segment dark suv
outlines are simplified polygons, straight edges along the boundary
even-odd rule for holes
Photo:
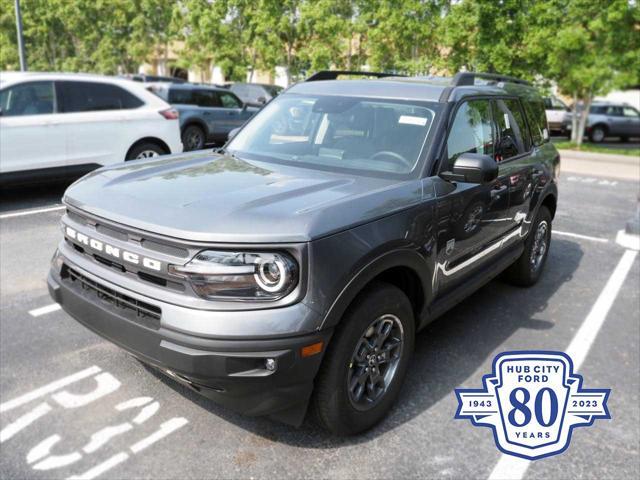
[[[360,432],[380,422],[395,401],[411,359],[416,332],[502,272],[515,285],[530,286],[539,280],[547,257],[557,200],[558,153],[548,139],[544,106],[537,92],[523,81],[496,75],[459,73],[453,79],[384,77],[373,80],[325,80],[337,75],[326,71],[288,89],[258,113],[221,151],[184,154],[94,171],[65,192],[64,236],[55,255],[48,281],[52,298],[81,323],[190,388],[234,410],[251,415],[269,415],[286,423],[301,424],[310,403],[320,424],[339,435]]]
[[[179,113],[182,143],[185,151],[198,150],[203,148],[207,144],[222,144],[226,142],[229,132],[243,125],[258,109],[242,102],[235,94],[226,89],[204,85],[185,83],[156,83],[146,88],[173,106]]]

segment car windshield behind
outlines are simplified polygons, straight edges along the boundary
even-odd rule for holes
[[[435,103],[411,102],[366,98],[354,98],[338,96],[304,96],[296,94],[290,94],[279,97],[264,108],[229,144],[228,150],[236,154],[267,161],[274,160],[309,167],[356,170],[361,172],[407,174],[415,168],[438,107]]]

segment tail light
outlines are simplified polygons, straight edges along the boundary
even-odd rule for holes
[[[168,120],[175,120],[179,119],[179,113],[176,109],[170,108],[168,109],[159,111],[158,113]]]

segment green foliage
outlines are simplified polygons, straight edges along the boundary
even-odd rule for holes
[[[51,70],[92,71],[103,73],[132,72],[142,63],[167,55],[170,49],[178,52],[179,66],[205,72],[215,64],[222,68],[227,78],[239,81],[255,70],[272,70],[278,65],[286,67],[291,77],[299,77],[320,69],[332,68],[385,70],[414,74],[453,73],[460,70],[496,72],[527,78],[546,88],[553,82],[564,93],[586,102],[596,94],[602,94],[620,86],[640,84],[640,14],[637,0],[198,0],[21,0],[27,54],[30,70]],[[0,0],[0,67],[15,70],[18,66],[13,0]]]

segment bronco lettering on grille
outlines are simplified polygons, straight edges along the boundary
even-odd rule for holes
[[[162,265],[160,261],[142,256],[105,243],[99,240],[90,237],[82,233],[75,231],[72,227],[65,226],[65,231],[67,236],[79,243],[110,256],[135,265],[141,265],[146,268],[157,271],[161,271]]]

